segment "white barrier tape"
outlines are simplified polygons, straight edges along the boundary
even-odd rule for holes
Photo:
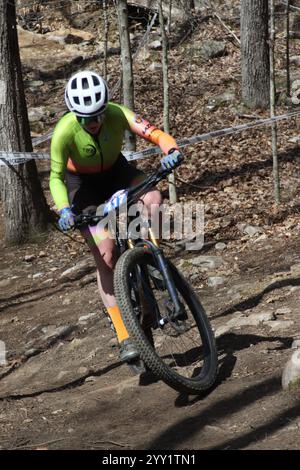
[[[180,140],[177,141],[179,148],[184,147],[189,145],[193,145],[202,141],[206,141],[217,137],[221,137],[232,134],[244,131],[245,130],[271,124],[278,121],[295,117],[300,115],[300,111],[295,111],[295,112],[283,115],[276,116],[273,118],[269,118],[252,122],[245,124],[227,128],[222,129]],[[139,152],[123,152],[127,159],[128,160],[135,160],[143,158],[148,156],[157,154],[161,153],[161,149],[157,147],[153,147]]]
[[[20,164],[25,163],[31,160],[48,160],[50,159],[50,155],[46,153],[37,153],[31,152],[33,153],[25,152],[8,152],[0,151],[0,166],[3,165],[16,165]]]
[[[33,138],[32,141],[32,145],[35,146],[39,145],[39,144],[44,142],[50,140],[53,134],[53,131],[50,132],[42,136]]]
[[[278,121],[300,116],[300,110],[288,114],[276,116],[273,118],[269,118],[252,122],[245,124],[218,130],[184,139],[177,141],[179,148],[184,147],[189,145],[193,145],[202,141],[206,141],[213,138],[226,136],[232,134],[244,131],[244,130],[251,129],[265,125],[268,125]],[[33,159],[50,160],[50,155],[46,153],[36,153],[12,152],[8,153],[0,150],[0,165],[4,165],[6,161],[11,164],[19,164],[18,158],[27,161]],[[160,147],[153,147],[137,152],[128,152],[124,151],[123,153],[127,160],[131,161],[162,153]]]

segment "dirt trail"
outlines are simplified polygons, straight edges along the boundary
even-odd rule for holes
[[[8,278],[3,265],[1,284],[0,319],[0,338],[5,340],[8,351],[8,364],[0,369],[0,445],[2,449],[19,448],[34,448],[44,445],[51,449],[67,448],[98,449],[288,449],[297,448],[300,429],[298,391],[283,392],[281,388],[281,371],[291,352],[292,341],[300,334],[300,319],[298,310],[300,291],[299,247],[296,240],[286,244],[284,259],[280,257],[281,243],[257,243],[253,251],[253,241],[238,259],[239,273],[228,274],[225,285],[211,289],[195,281],[194,285],[209,313],[217,335],[220,367],[216,386],[207,395],[199,398],[182,396],[159,381],[143,387],[139,385],[139,378],[119,362],[112,331],[102,313],[93,272],[73,281],[60,277],[68,266],[52,271],[46,271],[47,257],[38,265],[40,257],[25,263],[22,252],[6,250],[5,264],[10,273]],[[251,325],[251,318],[262,313],[269,313],[269,320]],[[227,251],[221,258],[229,268],[237,253]],[[28,278],[27,271],[35,272],[37,268],[45,273],[41,276]],[[229,326],[238,319],[242,319],[241,325]],[[189,267],[184,267],[186,275],[190,276]],[[259,261],[256,256],[258,249],[261,254]],[[176,260],[182,263],[183,255]],[[212,248],[210,255],[217,255]]]

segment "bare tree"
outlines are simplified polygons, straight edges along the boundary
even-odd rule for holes
[[[287,0],[286,7],[286,69],[287,89],[287,94],[288,98],[290,96],[291,88],[290,67],[290,0]]]
[[[0,149],[8,151],[32,151],[30,132],[22,76],[16,24],[16,13],[14,0],[0,0],[0,54],[1,58],[0,79],[0,85],[2,89],[2,103],[0,103]],[[18,165],[13,167],[9,165],[1,167],[0,181],[1,195],[5,205],[4,219],[5,223],[5,238],[8,243],[20,243],[46,229],[46,220],[48,215],[46,202],[39,181],[35,162],[32,160],[27,163]]]
[[[128,19],[128,15],[127,0],[118,0],[117,3],[119,27],[119,31],[121,51],[122,72],[123,92],[123,101],[125,105],[134,110],[134,86],[132,64],[132,59],[130,43]],[[136,140],[135,136],[127,130],[125,137],[125,146],[127,151],[136,151]]]
[[[275,116],[275,98],[276,94],[275,85],[275,63],[274,58],[275,36],[275,29],[274,0],[270,0],[270,38],[269,42],[270,46],[270,114],[272,118]],[[271,127],[272,129],[272,144],[273,166],[274,191],[276,204],[280,204],[280,184],[279,177],[278,160],[277,137],[277,126],[276,122],[273,122]]]
[[[258,107],[265,108],[269,105],[270,91],[270,83],[268,33],[268,0],[241,0],[241,50],[242,72],[242,93],[244,102],[250,107]]]
[[[107,60],[108,40],[108,28],[109,30],[108,23],[108,17],[107,0],[102,0],[103,6],[103,19],[104,25],[103,23],[104,29],[104,54],[103,71],[103,75],[106,81],[107,79]]]
[[[162,0],[158,0],[159,16],[162,44],[162,54],[163,76],[163,85],[164,105],[163,118],[164,126],[164,130],[169,133],[169,93],[168,70],[168,62],[167,39],[164,22],[162,3]],[[175,174],[174,172],[168,176],[169,186],[169,197],[171,203],[177,203],[177,198],[175,180]]]

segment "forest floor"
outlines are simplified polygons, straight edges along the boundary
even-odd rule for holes
[[[5,247],[3,225],[0,229],[0,340],[5,341],[8,362],[0,367],[0,448],[5,449],[266,449],[299,449],[300,421],[299,388],[283,391],[281,385],[282,370],[293,351],[292,342],[300,338],[300,277],[299,150],[290,139],[297,135],[297,120],[280,124],[279,154],[283,201],[277,207],[273,201],[272,163],[269,128],[265,128],[202,143],[185,152],[186,159],[179,171],[179,178],[195,186],[179,183],[179,201],[198,201],[205,204],[205,244],[200,252],[187,252],[174,242],[167,249],[169,255],[184,271],[204,305],[216,334],[219,358],[219,370],[216,384],[205,396],[195,397],[179,394],[160,381],[142,387],[126,365],[120,363],[112,332],[104,315],[88,250],[77,233],[66,236],[53,229],[37,241],[20,247]],[[197,22],[191,37],[171,50],[172,129],[175,136],[181,138],[245,122],[244,114],[254,113],[248,110],[240,111],[239,51],[231,37],[214,18]],[[51,109],[34,129],[35,135],[46,132],[59,116],[64,84],[70,71],[55,65],[55,60],[64,62],[77,48],[83,58],[81,63],[96,66],[96,59],[84,61],[93,54],[90,45],[56,47],[49,58],[44,52],[43,35],[35,33],[21,45],[28,103],[31,110],[39,106]],[[146,110],[149,119],[161,125],[161,71],[149,72],[149,65],[158,59],[157,51],[144,53],[144,59],[135,63],[137,106],[138,111]],[[226,56],[204,62],[198,57],[194,47],[211,38],[226,41]],[[209,271],[191,266],[190,260],[200,255],[218,257],[218,263]],[[213,97],[229,91],[235,98],[212,111],[209,105]],[[49,165],[45,162],[38,165],[41,179],[49,204],[51,204],[48,187]],[[112,54],[109,64],[112,82],[118,76],[118,57]],[[211,288],[207,282],[210,277],[221,277],[223,284]],[[278,114],[292,111],[289,104],[280,104]],[[277,67],[283,77],[282,56],[279,49]],[[266,314],[267,320],[254,322],[255,314]],[[140,163],[143,169],[153,168],[153,160]],[[71,274],[66,271],[79,263],[81,268]],[[300,48],[295,40],[292,45],[294,55]],[[37,91],[33,79],[43,82]],[[224,243],[222,252],[215,246],[219,242]],[[78,69],[75,61],[69,67]]]

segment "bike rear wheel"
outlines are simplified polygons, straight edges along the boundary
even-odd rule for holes
[[[210,388],[216,379],[218,361],[215,340],[210,324],[204,309],[192,288],[171,262],[167,261],[174,284],[181,302],[185,308],[185,317],[175,321],[170,313],[171,306],[169,294],[164,285],[163,276],[158,284],[150,273],[155,269],[159,273],[153,254],[144,248],[137,247],[125,252],[119,259],[115,269],[114,280],[114,292],[126,326],[131,337],[139,350],[142,359],[150,370],[159,378],[178,391],[190,394],[198,394]],[[140,294],[136,291],[139,283],[139,290]],[[148,311],[143,314],[143,309]],[[139,299],[142,294],[143,300]]]

